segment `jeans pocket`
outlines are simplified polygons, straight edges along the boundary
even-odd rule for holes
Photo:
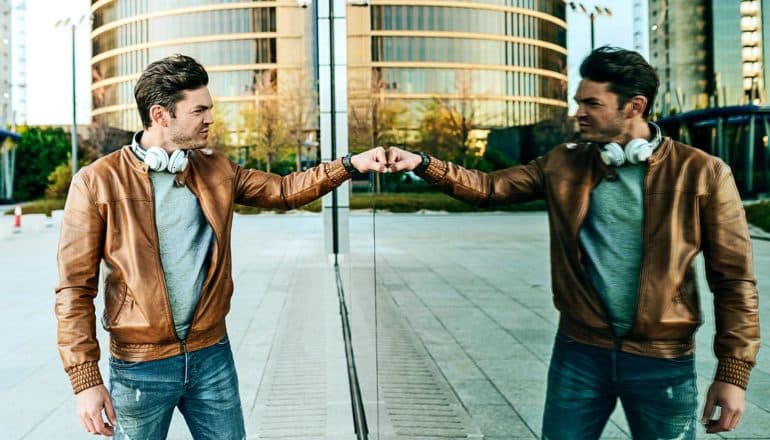
[[[223,347],[229,345],[229,336],[226,334],[221,340],[216,343],[216,346]]]
[[[676,365],[681,365],[683,366],[688,365],[694,363],[694,354],[690,354],[685,356],[673,358],[663,358],[662,360],[665,362]]]
[[[576,344],[577,342],[573,339],[567,336],[566,336],[560,332],[556,332],[556,340],[559,342],[567,344]]]
[[[114,357],[115,356],[110,356],[109,361],[111,366],[122,369],[127,368],[132,368],[142,363],[140,362],[125,361]]]

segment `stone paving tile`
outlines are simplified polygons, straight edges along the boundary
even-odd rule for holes
[[[378,346],[376,304],[390,295],[450,391],[488,440],[535,438],[540,431],[545,378],[557,316],[549,291],[547,223],[542,213],[431,216],[393,215],[376,217],[377,241],[372,242],[371,215],[351,216],[352,243],[358,243],[357,252],[344,266],[343,281],[361,294],[350,300],[351,319],[359,322],[356,349],[362,387],[370,391],[376,387],[378,350],[388,345],[381,337]],[[0,237],[0,284],[4,300],[0,313],[0,333],[6,336],[7,349],[0,358],[0,439],[94,438],[80,428],[70,387],[55,350],[55,321],[52,314],[57,227],[40,227],[33,232]],[[270,359],[281,317],[285,312],[288,291],[308,267],[302,256],[322,253],[320,216],[237,216],[234,225],[233,273],[236,280],[236,292],[228,321],[250,433],[256,433],[249,411],[257,402],[262,375]],[[762,349],[747,394],[748,406],[740,428],[722,438],[770,438],[770,326],[762,325]],[[710,294],[704,293],[702,300],[706,322],[698,334],[697,363],[700,395],[704,394],[716,365],[710,351],[713,326]],[[770,286],[770,242],[755,241],[754,252],[761,297]],[[413,418],[412,428],[425,427],[424,433],[440,433],[442,419],[419,412],[400,414],[397,409],[391,416]],[[601,438],[628,438],[624,415],[618,406]],[[365,392],[367,418],[374,427],[386,409],[373,392]],[[310,417],[298,422],[299,412],[283,412],[272,414],[277,433],[282,423],[319,423]],[[350,418],[349,402],[329,400],[325,417]],[[190,435],[178,414],[173,419],[169,439],[187,439]],[[325,435],[331,440],[350,438],[327,427]],[[770,302],[760,301],[761,317],[770,316]],[[435,439],[410,430],[408,440]],[[304,395],[288,387],[278,389],[288,397]],[[345,385],[329,381],[325,392],[330,393]],[[335,358],[335,348],[328,346],[319,352]],[[392,359],[378,358],[381,365],[399,365]],[[281,439],[311,440],[306,437],[287,436]],[[698,438],[719,438],[705,435],[699,426]],[[105,335],[100,331],[101,346],[106,346]],[[376,253],[377,273],[372,263]],[[380,284],[375,292],[374,277]]]
[[[387,230],[393,240],[377,242],[377,278],[381,294],[387,294],[387,284],[398,285],[401,298],[407,286],[423,304],[416,303],[413,299],[397,301],[428,350],[433,351],[433,340],[446,341],[435,332],[444,332],[456,340],[457,345],[450,348],[444,343],[435,349],[435,359],[452,386],[458,384],[457,396],[473,399],[479,398],[478,393],[468,394],[462,373],[470,368],[460,368],[444,359],[454,354],[461,360],[459,366],[469,367],[468,359],[472,359],[476,368],[510,404],[506,411],[469,411],[482,428],[486,438],[515,438],[498,433],[493,425],[504,426],[511,412],[518,413],[534,433],[539,433],[546,376],[558,315],[553,305],[550,291],[547,222],[543,213],[526,214],[421,216],[395,215],[377,219],[377,229]],[[770,325],[761,327],[763,345],[747,396],[747,412],[741,427],[724,438],[770,438],[768,405],[770,374],[767,359]],[[698,333],[698,352],[696,357],[701,400],[715,368],[710,339],[713,334],[713,316],[710,293],[704,292],[702,300],[706,322]],[[755,242],[754,253],[760,293],[770,286],[770,242]],[[619,404],[601,438],[629,438],[627,423]],[[770,307],[761,301],[761,316],[769,315]],[[419,318],[410,317],[414,307],[420,308]],[[457,301],[458,295],[471,303],[470,307]],[[715,438],[704,434],[700,426],[697,438]],[[426,308],[434,313],[435,319],[424,316]],[[523,352],[511,351],[516,346],[524,347]],[[450,240],[429,238],[452,236]],[[507,411],[506,417],[494,418]],[[425,332],[423,325],[432,329]]]
[[[495,436],[499,436],[510,439],[535,439],[537,437],[510,405],[470,404],[466,406],[469,413],[481,428],[484,435]]]

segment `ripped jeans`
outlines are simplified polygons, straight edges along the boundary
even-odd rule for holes
[[[693,355],[675,359],[661,359],[634,355],[581,344],[561,335],[557,335],[548,374],[547,392],[543,422],[542,438],[550,440],[586,440],[599,438],[619,398],[622,404],[633,439],[662,439],[695,440],[697,420],[697,397],[695,364]]]
[[[174,408],[178,408],[185,419],[193,439],[232,440],[245,438],[244,422],[238,387],[238,380],[229,341],[226,335],[221,341],[210,347],[165,359],[145,362],[126,362],[110,357],[110,391],[117,417],[114,439],[124,440],[166,439]]]

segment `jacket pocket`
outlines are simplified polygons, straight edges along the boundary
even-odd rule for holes
[[[105,292],[105,307],[102,322],[104,328],[108,330],[116,323],[119,315],[127,300],[127,284],[121,281],[116,288],[107,288]]]

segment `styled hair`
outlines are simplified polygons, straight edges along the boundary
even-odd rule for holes
[[[609,83],[609,90],[618,95],[619,104],[623,106],[634,96],[640,95],[647,97],[647,105],[643,113],[645,119],[649,116],[660,85],[659,79],[653,67],[637,52],[610,46],[602,46],[592,51],[582,62],[580,68],[580,74],[582,78],[597,82]]]
[[[134,88],[134,95],[143,126],[147,128],[151,126],[150,109],[153,105],[160,105],[167,109],[173,118],[175,116],[176,104],[183,99],[183,91],[192,90],[208,85],[208,75],[203,66],[189,56],[176,54],[149,64],[139,78]]]

